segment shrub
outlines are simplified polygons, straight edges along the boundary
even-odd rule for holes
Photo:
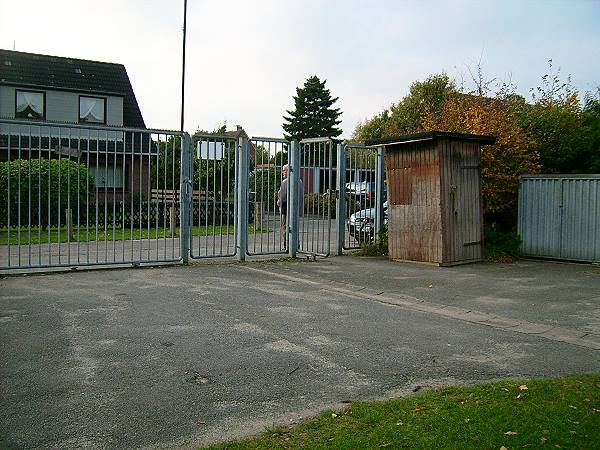
[[[484,225],[484,250],[486,258],[492,260],[500,262],[511,262],[515,259],[519,258],[521,254],[521,239],[516,230],[517,229],[503,230],[495,224]]]
[[[38,218],[43,227],[58,225],[60,213],[60,222],[64,224],[64,210],[68,208],[77,209],[78,199],[80,204],[86,203],[86,191],[93,195],[94,189],[93,178],[88,172],[85,166],[66,159],[58,160],[32,159],[30,160],[18,160],[0,163],[0,226],[4,227],[8,225],[8,217],[10,212],[11,226],[15,226],[18,221],[19,213],[21,226],[34,226],[38,224]]]

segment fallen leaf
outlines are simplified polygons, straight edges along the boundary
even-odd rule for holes
[[[384,443],[386,444],[382,444],[381,443],[380,448],[387,448],[391,446],[393,444],[389,443]]]
[[[533,447],[533,444],[526,444],[521,447],[523,448],[529,448]]]
[[[471,420],[472,419],[466,418],[464,420],[465,423],[469,423]]]
[[[561,448],[562,447],[558,444],[554,444],[556,445],[553,447],[557,448]]]
[[[540,441],[542,444],[546,442],[547,440],[546,438],[542,437],[541,436]]]
[[[577,407],[572,405],[567,405],[571,408],[574,409],[579,409]]]
[[[505,435],[510,436],[514,436],[518,434],[517,432],[512,431],[508,431],[504,433]]]
[[[519,390],[528,390],[528,387],[525,385],[521,385],[520,387],[519,385]]]
[[[506,447],[502,446],[501,446],[499,450],[508,450]]]
[[[427,287],[432,288],[433,288],[433,285],[430,285]]]
[[[596,413],[600,412],[600,409],[594,408],[592,408],[592,412],[595,413]]]
[[[519,394],[515,397],[515,399],[519,399],[523,397],[521,396],[523,395]]]
[[[206,424],[206,421],[202,420],[198,420],[195,422],[199,425],[203,425]]]
[[[508,392],[509,392],[509,389],[506,388],[502,388],[503,391]]]
[[[331,416],[333,418],[335,418],[339,416],[335,413],[332,413]]]
[[[577,432],[576,434],[576,431],[570,431],[570,435],[572,436],[576,436]]]
[[[397,422],[396,425],[399,426],[404,425],[404,423],[402,422]]]

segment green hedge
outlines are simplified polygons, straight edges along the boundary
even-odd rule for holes
[[[94,192],[94,185],[93,178],[88,172],[85,166],[66,159],[60,160],[44,160],[34,159],[30,160],[19,160],[0,163],[0,227],[7,227],[10,212],[10,226],[17,226],[19,215],[21,226],[38,225],[38,216],[43,227],[47,226],[49,221],[51,226],[58,225],[60,212],[60,222],[64,223],[64,211],[69,207],[76,210],[78,198],[80,203],[86,203],[86,187],[91,196]]]

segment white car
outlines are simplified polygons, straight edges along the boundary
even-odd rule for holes
[[[373,241],[375,229],[375,218],[376,212],[375,208],[368,208],[356,212],[351,215],[347,221],[347,227],[350,234],[353,237],[360,243],[368,243]],[[388,203],[386,200],[383,204],[384,223],[387,223],[387,215]]]

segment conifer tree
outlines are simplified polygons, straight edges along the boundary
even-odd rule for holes
[[[306,81],[303,87],[296,88],[296,96],[294,96],[295,109],[292,111],[287,111],[288,116],[284,116],[284,122],[282,126],[286,134],[286,139],[295,139],[300,140],[304,138],[323,137],[336,137],[343,133],[341,129],[337,127],[342,121],[337,119],[341,115],[340,108],[332,108],[333,104],[338,100],[338,97],[332,98],[329,89],[325,88],[326,80],[322,81],[316,76],[311,76]]]

